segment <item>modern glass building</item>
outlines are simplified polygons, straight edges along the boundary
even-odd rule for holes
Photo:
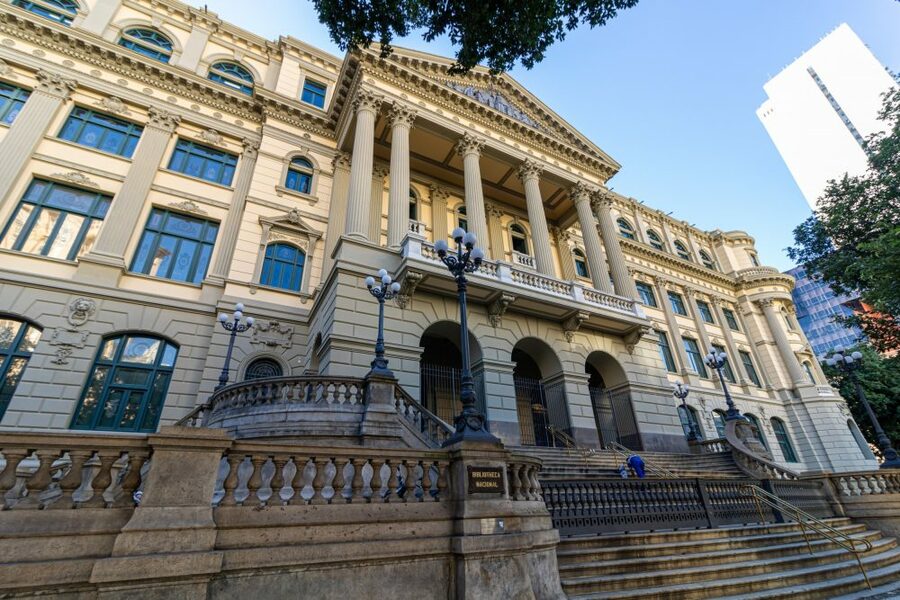
[[[852,307],[857,298],[837,294],[825,283],[811,279],[802,267],[796,267],[785,272],[796,279],[796,284],[792,293],[797,319],[817,356],[821,355],[838,345],[852,345],[859,341],[863,334],[858,328],[848,328],[834,321],[834,316],[849,316],[855,313]]]

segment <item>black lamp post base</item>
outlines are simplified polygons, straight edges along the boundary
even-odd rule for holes
[[[495,445],[502,446],[502,442],[495,436],[489,432],[485,426],[484,417],[476,412],[468,413],[468,415],[465,411],[456,418],[456,432],[448,438],[442,443],[442,447],[448,447],[463,442]]]
[[[885,458],[884,462],[879,467],[883,469],[900,469],[900,455],[889,445],[887,450],[881,449]]]
[[[747,420],[736,408],[729,408],[725,413],[725,421],[732,420]]]

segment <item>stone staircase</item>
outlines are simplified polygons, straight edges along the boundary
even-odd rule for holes
[[[513,448],[514,452],[540,458],[544,462],[540,474],[541,479],[553,479],[576,478],[587,476],[617,477],[619,467],[625,462],[621,453],[607,449],[597,449],[590,452],[584,449],[554,448],[527,446]],[[746,477],[735,463],[730,452],[699,454],[681,454],[641,451],[637,453],[649,464],[659,466],[682,478],[739,478]]]
[[[559,569],[564,591],[570,599],[691,599],[714,598],[755,599],[790,598],[794,600],[835,597],[868,589],[854,556],[833,542],[814,533],[809,533],[813,554],[809,552],[803,533],[796,523],[749,525],[711,529],[566,537],[562,539],[557,551]],[[900,582],[900,551],[895,540],[844,517],[826,520],[831,526],[852,536],[869,540],[873,548],[861,558],[873,587]]]

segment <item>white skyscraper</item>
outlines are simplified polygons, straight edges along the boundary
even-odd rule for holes
[[[810,206],[815,208],[818,199],[823,193],[828,180],[840,178],[845,172],[855,176],[864,173],[867,164],[862,145],[865,138],[874,132],[885,130],[884,123],[877,118],[882,102],[881,94],[896,84],[889,73],[847,24],[841,24],[764,85],[768,98],[757,110],[758,115]]]

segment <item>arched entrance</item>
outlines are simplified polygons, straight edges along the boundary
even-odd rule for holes
[[[603,445],[614,442],[633,450],[641,450],[642,446],[630,397],[630,390],[624,370],[611,355],[596,350],[588,356],[585,365],[585,370],[589,377],[588,386],[597,429]]]
[[[447,423],[452,424],[461,409],[460,397],[461,377],[460,327],[458,323],[450,321],[440,321],[429,326],[420,339],[420,345],[423,349],[420,361],[421,402],[425,407]],[[480,412],[486,417],[481,363],[482,359],[481,348],[474,336],[469,332],[470,359],[478,401],[477,406]]]
[[[543,341],[533,338],[527,338],[518,342],[513,350],[511,358],[515,365],[513,373],[516,396],[517,413],[520,429],[521,445],[554,446],[564,445],[563,436],[572,435],[564,387],[561,364],[552,349]]]

